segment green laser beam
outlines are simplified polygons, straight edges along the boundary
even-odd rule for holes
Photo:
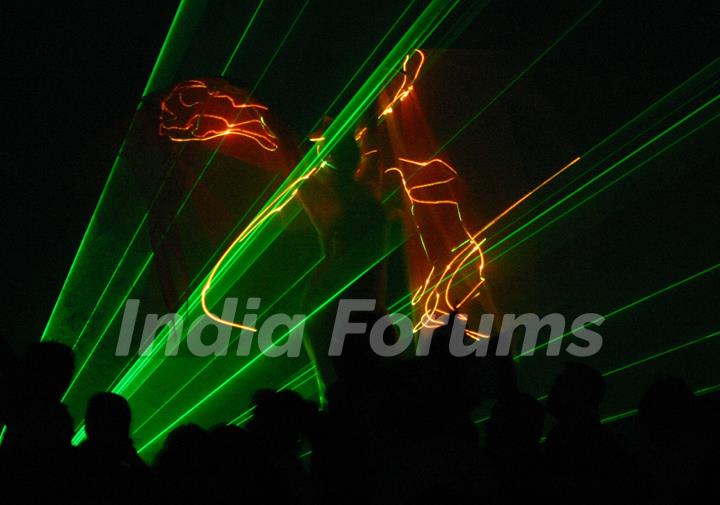
[[[558,195],[581,179],[601,163],[620,151],[630,145],[636,140],[647,133],[654,127],[663,122],[678,111],[704,94],[710,89],[717,85],[720,81],[716,80],[688,99],[665,114],[648,127],[638,132],[631,138],[620,145],[603,158],[587,169],[578,174],[569,182],[543,199],[537,204],[526,211],[516,218],[506,224],[493,233],[488,235],[488,240],[492,240],[502,234],[514,225],[521,221]],[[659,100],[630,121],[625,124],[602,141],[594,146],[582,155],[581,159],[586,159],[594,151],[611,140],[637,121],[644,115],[660,104]],[[678,87],[661,99],[663,101],[668,98],[678,90]]]
[[[484,251],[487,254],[541,218],[578,193],[592,184],[641,151],[714,103],[720,96],[720,94],[640,146],[636,149],[561,199],[497,242]],[[520,240],[490,260],[486,261],[486,265],[489,265],[556,222],[620,180],[645,165],[689,136],[707,125],[719,116],[714,116],[656,153],[650,157],[600,189],[549,222],[531,234]],[[459,270],[464,270],[471,267],[478,259],[473,259]],[[405,295],[400,301],[410,298],[410,295]],[[448,274],[443,280],[449,279],[451,274]],[[465,280],[468,276],[461,278],[458,282]]]
[[[626,411],[606,417],[601,420],[601,424],[606,424],[610,423],[627,418],[633,417],[639,413],[638,409],[631,409]],[[709,386],[693,391],[694,396],[701,396],[715,392],[720,390],[720,383],[715,385]]]
[[[216,250],[214,254],[207,260],[180,294],[180,300],[184,297],[187,292],[193,286],[197,287],[198,283],[198,280],[208,268],[212,260],[212,256],[213,256],[225,248],[230,239],[244,221],[247,216],[257,204],[273,183],[277,177],[277,173],[268,183],[260,193],[253,203],[251,203],[246,211],[240,219],[238,219],[235,225],[230,233],[223,242]],[[110,388],[112,389],[119,377],[126,371],[127,367],[131,365],[133,361],[129,361],[123,368],[116,378],[111,383]],[[104,334],[100,336],[104,339]]]
[[[631,302],[613,310],[603,316],[605,320],[643,303],[694,280],[699,278],[720,268],[720,262],[701,271],[691,275],[662,288]],[[537,350],[547,347],[550,344],[561,340],[580,328],[575,328],[559,336],[550,339],[546,342],[519,354],[513,360],[518,361],[523,357],[531,355]],[[602,320],[601,317],[582,325],[583,328],[596,324]]]
[[[675,352],[712,339],[720,335],[720,330],[719,330],[698,338],[696,338],[651,355],[632,362],[628,364],[609,370],[602,375],[604,376],[610,376],[638,365],[640,365]]]
[[[534,60],[512,79],[488,102],[440,146],[429,158],[434,158],[456,139],[464,131],[519,81],[540,61],[570,33],[601,4],[603,0],[600,0],[589,9],[552,43],[537,56]],[[387,195],[383,201],[384,204],[402,189],[396,188]],[[407,180],[411,180],[418,172],[410,176]]]
[[[651,361],[660,357],[668,355],[672,353],[712,339],[720,335],[720,331],[715,331],[711,333],[691,340],[645,357],[619,367],[603,372],[601,376],[606,377]],[[720,387],[720,385],[695,391],[695,394],[702,394],[713,391],[707,391],[715,387]],[[480,424],[485,422],[490,419],[490,416],[485,416],[474,421],[475,424]],[[548,393],[537,398],[540,402],[548,398]]]
[[[99,346],[102,339],[98,338],[76,374],[74,376],[64,395],[63,396],[61,401],[65,401],[65,400],[76,383],[92,357]],[[116,309],[113,315],[103,331],[103,334],[108,331],[110,326],[116,317],[120,312],[124,306],[122,302]],[[142,268],[124,297],[126,300],[138,281],[138,279],[145,273],[145,268]],[[149,254],[145,262],[146,267],[152,259],[152,255]]]
[[[260,0],[257,6],[237,43],[228,60],[225,65],[220,74],[223,78],[225,76],[240,47],[243,43],[250,30],[250,29],[254,22],[265,1],[266,0]]]
[[[171,430],[227,385],[240,375],[252,365],[261,359],[272,346],[268,346],[247,363],[216,387],[202,399],[176,419],[137,451],[142,452],[150,446],[162,436]],[[279,338],[273,345],[281,343],[296,329],[305,324],[305,322],[330,303],[338,296],[345,291],[357,281],[357,279],[363,276],[393,252],[398,247],[403,244],[401,243],[390,249],[378,259],[374,261],[357,276],[344,285],[311,312]]]
[[[457,138],[460,134],[497,101],[520,80],[540,61],[554,48],[570,33],[592,13],[602,4],[602,0],[595,4],[587,11],[565,31],[552,43],[545,49],[524,69],[514,78],[491,100],[475,114],[457,131],[442,144],[431,158],[435,156],[444,149]]]
[[[186,26],[181,26],[185,20],[195,19],[199,19],[199,14],[205,7],[206,1],[195,1],[181,0],[162,46],[142,94],[143,97],[162,86],[157,83],[161,80],[160,74],[163,73],[163,67],[170,67],[169,56],[170,47],[180,44],[188,38],[189,32],[193,30],[195,26],[190,23]],[[171,71],[165,70],[164,74],[169,74]],[[167,75],[164,76],[167,80]]]
[[[375,46],[370,53],[356,70],[325,110],[322,115],[326,116],[339,100],[349,87],[370,61],[388,37],[394,30],[410,9],[415,4],[416,0],[411,0],[399,16],[381,38],[379,42]],[[319,127],[322,121],[322,117],[321,117],[310,130],[313,131]]]
[[[49,330],[53,319],[66,295],[66,289],[70,280],[77,268],[78,261],[87,247],[88,238],[95,229],[98,211],[106,200],[108,191],[115,176],[120,160],[119,153],[113,163],[106,183],[102,191],[76,253],[50,315],[49,319],[41,336],[41,342],[49,338]],[[199,4],[195,2],[190,2],[182,0],[175,14],[167,34],[141,96],[145,96],[154,85],[161,68],[167,60],[168,49],[171,44],[170,40],[175,40],[180,30],[181,20],[193,12],[196,7],[191,7],[190,4]],[[121,153],[126,142],[123,142],[119,149]],[[129,127],[131,131],[135,120],[134,118]],[[143,103],[139,100],[138,107]]]
[[[196,378],[210,366],[219,357],[214,355],[211,359],[207,360],[206,364],[181,386],[177,388],[175,392],[152,414],[139,426],[135,429],[139,430],[160,412],[166,406],[183,391],[194,382]],[[267,306],[258,316],[259,319],[266,314],[285,296],[298,286],[297,285],[313,272],[318,265],[324,260],[323,256],[312,265],[300,276],[280,295],[276,299],[273,303]],[[232,346],[235,341],[240,338],[240,332],[236,332],[236,336],[229,340],[228,347]]]

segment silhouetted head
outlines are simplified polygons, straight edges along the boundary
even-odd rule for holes
[[[287,390],[278,392],[268,390],[260,390],[252,397],[255,408],[252,419],[248,422],[247,429],[254,436],[262,439],[262,443],[271,445],[276,449],[288,451],[293,451],[297,446],[304,417],[306,416],[307,408],[306,402],[296,392]]]
[[[381,359],[372,349],[369,338],[371,328],[385,315],[379,310],[357,312],[352,315],[351,322],[355,324],[366,324],[366,330],[361,333],[347,335],[340,355],[332,358],[333,365],[339,379],[353,381],[360,376],[367,381],[367,376],[372,374],[371,370],[378,366]],[[383,338],[386,343],[390,344],[397,340],[397,333],[394,326],[390,326],[385,330]]]
[[[544,420],[544,409],[538,400],[525,393],[519,393],[499,400],[494,406],[489,420],[486,425],[486,438],[488,449],[500,453],[507,448],[532,449],[538,446],[542,435]]]
[[[249,444],[249,436],[246,430],[239,426],[224,423],[213,427],[208,431],[211,443],[215,447],[219,448],[224,452],[234,457],[247,452],[247,447]]]
[[[677,377],[666,377],[655,382],[643,396],[639,404],[639,417],[641,424],[653,441],[657,443],[661,443],[669,438],[677,438],[677,434],[692,428],[695,415],[696,399],[693,393],[684,380]]]
[[[34,400],[54,402],[59,401],[68,387],[72,379],[74,371],[74,352],[69,346],[56,342],[42,342],[33,344],[28,348],[21,361],[21,370],[23,385]]]
[[[577,421],[581,420],[590,421],[597,420],[599,406],[605,394],[606,385],[601,373],[589,366],[579,363],[567,363],[553,384],[547,402],[548,411],[556,417],[560,422],[567,421]]]
[[[157,455],[155,463],[156,467],[162,470],[171,470],[180,469],[184,471],[193,470],[204,465],[210,439],[209,434],[206,430],[195,424],[185,424],[177,427],[170,432],[165,440],[163,447]]]
[[[86,432],[89,440],[112,441],[124,442],[129,439],[129,433],[131,418],[131,413],[129,405],[126,399],[119,395],[103,391],[92,396],[88,403],[85,415]]]

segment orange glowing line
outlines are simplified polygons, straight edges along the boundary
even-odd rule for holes
[[[233,108],[241,109],[244,108],[258,108],[262,110],[268,110],[267,106],[260,104],[244,102],[236,102],[233,96],[218,90],[210,90],[210,89],[205,82],[198,80],[190,80],[175,87],[173,91],[177,90],[179,98],[182,98],[182,91],[189,89],[202,89],[207,91],[208,95],[218,98],[223,98],[228,100]],[[192,105],[200,103],[201,102],[196,102]]]
[[[437,158],[425,161],[414,160],[406,158],[398,158],[399,162],[416,166],[422,169],[431,169],[439,165],[451,172],[451,176],[426,183],[410,186],[402,169],[398,167],[391,167],[385,170],[385,173],[395,172],[399,174],[401,185],[410,204],[411,215],[415,217],[415,204],[436,205],[455,205],[459,222],[467,238],[466,243],[452,257],[445,265],[439,280],[433,283],[431,281],[435,273],[435,264],[431,269],[421,286],[416,289],[410,304],[415,305],[424,297],[423,312],[419,321],[415,326],[415,332],[422,327],[437,327],[443,325],[438,316],[448,315],[451,311],[455,311],[469,300],[477,296],[477,292],[485,280],[482,275],[485,264],[481,246],[485,240],[476,241],[477,234],[471,234],[464,223],[460,206],[456,200],[446,199],[439,199],[435,200],[415,197],[414,192],[421,189],[433,188],[448,184],[457,179],[457,171],[444,160]],[[476,256],[479,261],[477,269],[479,280],[462,298],[458,303],[451,300],[451,289],[460,270]],[[422,231],[416,220],[420,240],[423,241]]]
[[[541,184],[537,186],[514,203],[482,228],[477,234],[480,234],[486,231],[498,221],[519,205],[533,194],[564,172],[580,160],[581,158],[578,156],[550,177],[544,180]]]
[[[467,329],[465,329],[465,333],[472,338],[476,340],[485,339],[491,339],[490,335],[488,335],[471,330]]]
[[[168,136],[173,142],[205,141],[224,136],[234,135],[251,139],[264,149],[270,151],[276,151],[279,146],[274,140],[278,138],[268,127],[259,111],[268,111],[267,107],[261,104],[236,101],[234,97],[218,90],[211,90],[203,81],[193,80],[177,85],[160,103],[161,113],[159,134]],[[175,96],[182,107],[189,110],[198,105],[202,104],[210,99],[227,100],[232,108],[239,112],[246,109],[255,114],[257,118],[238,122],[232,122],[225,117],[212,114],[194,113],[182,124],[178,125],[168,124],[178,120],[179,114],[168,106],[168,101]],[[205,131],[198,132],[202,125],[202,121],[207,119],[215,120],[225,124],[223,129],[209,129]],[[191,101],[186,100],[185,93],[189,90],[200,90],[205,92],[206,96],[205,100]],[[176,135],[172,132],[181,132],[187,135]],[[258,127],[259,131],[253,131],[251,127]]]
[[[425,56],[421,50],[417,49],[412,54],[418,53],[420,57],[420,61],[409,83],[408,84],[407,65],[411,57],[411,54],[406,55],[402,66],[403,76],[402,82],[395,94],[393,98],[383,111],[378,117],[378,119],[385,115],[392,113],[396,103],[401,102],[407,97],[414,88],[414,84],[417,79],[424,64]]]
[[[397,158],[403,162],[411,164],[418,166],[425,167],[434,163],[439,163],[443,165],[455,174],[457,174],[457,172],[453,167],[443,160],[438,158],[434,158],[430,160],[421,162],[419,161],[401,157]]]
[[[424,284],[418,288],[416,294],[411,301],[411,304],[414,305],[419,301],[420,297],[427,287],[435,269],[435,266],[432,266],[430,273],[428,275]]]
[[[478,296],[477,292],[485,280],[482,274],[484,267],[484,258],[481,247],[486,238],[478,242],[477,238],[524,201],[561,174],[579,161],[581,157],[577,157],[570,162],[522,197],[497,216],[476,233],[468,235],[466,242],[458,246],[459,250],[446,266],[439,279],[426,298],[425,311],[421,318],[421,322],[416,326],[416,330],[423,326],[431,327],[428,322],[438,325],[442,324],[431,316],[436,312],[443,314],[443,311],[439,310],[437,304],[431,308],[428,303],[430,298],[440,287],[448,273],[459,257],[464,256],[463,260],[454,269],[445,286],[445,304],[453,309],[459,308],[470,299]],[[478,270],[481,280],[467,293],[465,297],[453,306],[449,298],[449,290],[457,273],[465,266],[476,250],[478,254],[480,263]],[[422,287],[417,290],[421,293],[426,293],[434,272],[434,267],[426,279]],[[469,336],[476,339],[483,338],[489,338],[489,336],[469,330],[465,330]],[[406,183],[403,177],[403,187],[406,188],[406,193],[413,203],[420,203],[409,194]],[[426,166],[431,163],[409,160],[402,160],[411,163]],[[423,295],[416,293],[413,300],[417,300]],[[398,168],[391,169],[403,174]],[[453,168],[444,163],[449,169]]]
[[[208,317],[216,322],[237,328],[252,331],[258,331],[254,328],[231,321],[225,320],[213,313],[207,306],[206,298],[207,294],[220,267],[230,253],[237,245],[241,243],[265,221],[272,215],[280,212],[292,199],[297,193],[299,186],[317,172],[320,168],[316,167],[304,175],[299,177],[294,181],[270,202],[269,205],[252,220],[225,251],[213,268],[208,277],[201,292],[201,303],[203,310]],[[277,204],[287,193],[291,193],[289,198],[281,203]]]
[[[456,276],[461,268],[465,265],[472,255],[477,252],[480,259],[480,265],[478,266],[478,270],[481,274],[484,267],[484,258],[480,246],[480,244],[476,244],[463,258],[458,264],[446,284],[445,295],[445,300],[448,306],[456,309],[470,297],[483,282],[481,275],[481,280],[477,287],[470,291],[470,292],[466,297],[461,300],[461,302],[454,306],[453,305],[449,298],[450,294],[450,289]]]

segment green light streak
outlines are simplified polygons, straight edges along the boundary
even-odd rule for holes
[[[683,343],[627,364],[607,371],[602,373],[603,378],[651,361],[655,359],[689,347],[711,339],[720,335],[720,331],[716,331],[706,335]],[[695,395],[700,395],[710,393],[720,388],[720,385],[715,385],[695,391]],[[485,416],[474,421],[475,424],[480,424],[489,420],[490,416]],[[628,417],[627,412],[618,414],[618,419]],[[536,398],[540,401],[547,399],[548,395],[546,394]],[[617,416],[611,416],[605,419],[611,419]]]
[[[720,96],[718,95],[643,144],[633,151],[546,209],[484,251],[487,254],[541,218],[572,197],[610,172],[630,158],[687,121],[714,103]],[[486,262],[486,266],[491,264],[562,218],[602,192],[645,165],[686,138],[707,125],[719,116],[714,116],[671,143],[662,149],[590,195],[566,211],[502,252]],[[411,294],[404,296],[391,306],[391,310],[405,300],[410,300]],[[472,266],[477,260],[473,259],[458,271],[462,271]],[[462,282],[470,276],[465,276],[457,282]],[[450,279],[450,273],[441,280]],[[408,308],[408,301],[403,308]]]
[[[631,302],[616,309],[604,315],[604,319],[606,320],[616,315],[624,312],[643,303],[705,275],[714,271],[720,268],[720,262],[701,271],[673,283]],[[531,355],[537,350],[541,349],[572,334],[574,330],[594,325],[601,321],[600,317],[577,328],[571,330],[557,337],[551,338],[546,342],[519,354],[513,360],[518,361],[523,357]]]
[[[78,261],[87,247],[87,240],[91,233],[96,227],[96,223],[98,211],[107,197],[108,190],[115,177],[120,160],[119,154],[113,162],[108,179],[102,191],[88,225],[79,245],[78,250],[72,262],[68,273],[64,281],[59,295],[51,312],[50,317],[41,337],[41,341],[46,340],[49,336],[49,331],[52,321],[56,317],[57,311],[60,305],[64,300],[69,280],[73,277],[73,275],[77,268]],[[121,144],[119,151],[122,152],[125,142]]]
[[[638,414],[638,409],[632,409],[627,411],[606,417],[600,420],[601,424],[605,424],[614,422],[623,419],[634,416]]]
[[[186,19],[204,7],[205,2],[182,0],[177,10],[145,87],[141,96],[145,96],[156,87],[156,82],[163,66],[169,66],[168,57],[169,47],[176,41],[184,38],[188,30],[193,30],[189,22],[181,29],[179,25]],[[107,181],[104,186],[87,227],[84,233],[77,251],[64,282],[41,337],[41,342],[49,338],[49,331],[58,309],[66,297],[66,288],[76,269],[80,257],[84,256],[84,252],[87,247],[88,238],[95,229],[98,212],[107,198],[107,193],[115,177],[120,160],[120,155],[118,154],[113,163]],[[119,149],[119,153],[123,151],[126,141],[123,141]],[[137,108],[141,107],[143,101],[139,101]],[[129,127],[130,131],[134,123],[134,118]]]
[[[247,363],[216,387],[197,403],[186,411],[138,450],[139,453],[144,451],[160,438],[180,423],[207,401],[263,357],[265,353],[272,347],[268,346],[255,356]],[[296,329],[303,326],[305,322],[329,304],[338,296],[352,285],[360,278],[381,262],[403,243],[400,243],[391,248],[378,259],[374,261],[359,274],[344,285],[324,301],[309,314],[305,316],[301,322],[295,325],[280,337],[277,340],[274,345],[280,344]]]
[[[490,264],[494,261],[500,258],[553,224],[578,208],[596,196],[623,179],[649,163],[688,137],[704,127],[711,122],[717,119],[720,115],[711,118],[659,151],[615,179],[547,223],[514,244],[505,250],[487,263]],[[539,217],[532,219],[527,223],[519,228],[491,247],[485,252],[489,252],[502,242],[507,240],[521,230],[539,218]],[[548,212],[558,205],[556,204],[540,215],[542,215]],[[581,190],[581,188],[572,193],[574,193]]]
[[[442,151],[451,143],[468,127],[489,108],[495,103],[523,77],[570,33],[603,3],[600,1],[595,4],[543,51],[524,69],[514,78],[492,99],[475,114],[455,133],[443,143],[431,157],[432,158]]]
[[[488,235],[488,240],[492,240],[529,215],[576,182],[614,154],[626,147],[656,126],[699,97],[718,84],[719,80],[715,80],[688,99],[683,101],[657,119],[649,126],[644,128],[600,160],[596,162],[569,182],[512,221],[501,228],[497,232]],[[638,123],[652,112],[659,108],[686,87],[693,85],[697,81],[705,79],[708,74],[713,75],[717,73],[717,67],[720,59],[716,59],[692,76],[674,88],[647,108],[613,132],[607,137],[592,147],[582,155],[581,159],[587,159],[591,154],[617,137],[632,126]],[[451,249],[451,253],[457,251],[470,241],[466,240]]]
[[[310,0],[306,0],[283,37],[272,56],[268,65],[266,65],[264,69],[250,93],[251,96],[257,88],[260,83],[263,79],[271,65],[274,61],[290,35],[299,21],[308,5]]]
[[[658,119],[650,126],[640,131],[627,141],[623,143],[612,151],[606,156],[579,174],[569,182],[542,200],[536,205],[492,234],[488,235],[488,239],[491,240],[502,234],[508,229],[531,214],[543,205],[554,198],[583,177],[602,162],[629,145],[640,137],[648,132],[655,126],[661,123],[681,109],[702,95],[708,90],[717,85],[719,81],[714,81],[690,98],[686,100]],[[674,95],[681,87],[677,87],[660,100],[652,105],[640,114],[622,126],[605,139],[584,153],[581,159],[586,159],[593,152],[613,139],[654,109],[660,106],[662,102]],[[690,79],[681,85],[684,86]],[[698,77],[698,73],[693,77]]]
[[[72,346],[73,350],[76,350],[77,346],[88,327],[96,312],[101,305],[113,282],[130,251],[138,235],[148,218],[150,212],[146,212],[142,219],[140,224],[136,229],[128,245],[125,249],[120,259],[116,265],[110,277],[102,291],[90,314],[86,319],[84,324],[74,342]],[[151,252],[149,256],[153,257],[155,253]]]
[[[69,393],[87,366],[102,340],[102,338],[98,338],[84,361],[78,370],[63,396],[61,401],[65,401]],[[135,278],[130,287],[123,298],[127,299],[130,295],[138,281],[145,271],[147,266],[152,259],[153,255],[149,254],[146,260],[143,267]],[[116,309],[103,331],[103,335],[107,332],[117,316],[125,305],[123,301]]]
[[[265,1],[266,0],[260,0],[248,23],[229,58],[225,65],[220,74],[223,78],[225,76],[228,70],[231,63],[234,59],[240,47],[244,41],[259,12]]]
[[[632,417],[638,414],[638,409],[631,409],[626,411],[606,417],[601,420],[601,424],[606,424],[610,423],[627,418]],[[694,396],[701,396],[715,392],[720,390],[720,383],[715,385],[709,386],[693,391]]]
[[[198,20],[201,12],[206,7],[206,0],[181,0],[166,37],[142,94],[143,97],[158,89],[168,85],[172,79],[175,69],[179,64],[179,58],[170,58],[170,47],[183,46],[190,38],[190,33],[195,29],[196,25],[192,20]]]
[[[716,385],[706,387],[699,389],[695,391],[695,395],[702,396],[704,395],[713,393],[719,390],[720,390],[720,384],[716,384]]]
[[[540,213],[514,231],[507,235],[502,239],[486,250],[486,252],[490,252],[535,222],[581,191],[586,188],[641,151],[707,108],[720,98],[720,94],[693,111],[686,116],[647,141],[612,165],[595,176],[572,192],[561,199],[544,211]],[[652,156],[642,163],[627,172],[621,177],[623,177],[633,172],[693,133],[718,117],[716,116],[701,125]],[[618,178],[610,184],[605,186],[603,190],[621,179]],[[594,193],[591,197],[596,195],[598,193]]]
[[[339,100],[353,82],[374,56],[388,37],[394,30],[410,9],[415,4],[416,0],[411,0],[400,15],[385,33],[380,40],[346,83],[337,95],[324,111],[322,116],[326,116]],[[322,121],[321,117],[315,124],[311,131],[316,129]]]
[[[189,379],[181,386],[165,401],[139,426],[135,429],[138,431],[152,419],[166,406],[191,384],[219,357],[213,356]],[[300,276],[280,295],[258,315],[259,320],[265,315],[283,298],[294,289],[309,275],[313,272],[318,265],[324,260],[324,255],[312,265]],[[236,332],[236,336],[232,337],[228,343],[228,347],[232,346],[236,340],[240,338],[240,332]]]
[[[622,366],[603,373],[603,376],[609,376],[639,365],[667,355],[672,353],[714,338],[720,335],[720,331],[715,331],[709,334],[672,347]]]

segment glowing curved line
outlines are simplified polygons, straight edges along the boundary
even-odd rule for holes
[[[245,329],[251,331],[257,331],[256,328],[244,325],[231,321],[225,320],[213,313],[207,306],[206,298],[207,294],[218,271],[222,264],[233,249],[240,244],[254,231],[272,215],[280,212],[294,197],[297,193],[299,186],[317,172],[320,168],[316,167],[309,171],[304,175],[299,177],[294,181],[270,202],[245,228],[225,251],[220,258],[211,271],[201,292],[201,301],[202,309],[209,318],[219,323],[241,329]],[[284,202],[278,203],[287,193],[292,193]]]
[[[411,57],[411,54],[406,55],[402,67],[403,75],[403,79],[401,84],[390,103],[386,106],[382,113],[378,117],[379,120],[381,117],[392,113],[394,107],[398,102],[402,102],[410,93],[414,89],[414,85],[424,64],[425,56],[421,50],[415,49],[412,54],[418,53],[420,57],[420,61],[408,85],[407,65]],[[364,130],[360,132],[364,134]]]
[[[399,174],[401,185],[410,204],[410,212],[413,217],[421,242],[424,243],[422,231],[415,217],[415,204],[434,205],[453,205],[456,209],[458,221],[466,236],[466,245],[462,246],[445,265],[440,279],[431,284],[435,271],[435,265],[432,266],[423,283],[415,290],[411,301],[411,305],[417,305],[424,297],[423,312],[414,328],[417,332],[421,327],[435,328],[444,324],[437,316],[445,316],[456,310],[470,299],[476,296],[478,290],[485,280],[482,275],[485,263],[482,248],[483,240],[479,241],[475,240],[480,233],[473,234],[469,232],[463,220],[461,209],[459,204],[456,200],[444,199],[433,200],[425,198],[418,198],[413,194],[417,190],[442,186],[448,184],[457,179],[457,171],[449,164],[443,160],[438,158],[422,161],[399,157],[397,161],[426,169],[439,165],[452,172],[451,176],[427,183],[419,184],[413,186],[409,185],[402,168],[396,167],[390,167],[383,172],[388,173],[395,172]],[[473,286],[458,303],[451,301],[451,290],[457,273],[475,256],[479,258],[478,273],[480,281]],[[441,307],[441,297],[444,303]]]
[[[436,304],[432,309],[428,309],[429,298],[446,277],[450,266],[458,256],[463,254],[469,248],[474,249],[483,243],[485,238],[478,244],[476,239],[524,201],[578,162],[582,158],[576,157],[530,191],[517,200],[478,231],[470,236],[466,241],[455,247],[453,251],[459,251],[456,255],[448,264],[426,300],[425,312],[421,318],[421,322],[415,327],[415,332],[424,326],[430,327],[429,321],[436,327],[442,326],[442,321],[434,319],[430,314],[436,312],[442,315],[448,315],[443,311],[438,309]],[[416,292],[411,301],[412,306],[416,304],[427,290],[434,272],[433,268],[424,283]],[[459,308],[470,299],[478,296],[477,291],[485,280],[481,275],[480,282],[475,285],[461,301],[456,304],[454,308]],[[474,331],[466,329],[465,334],[476,340],[483,338],[490,338],[490,336]],[[472,255],[468,254],[465,260],[460,263],[451,276],[448,286],[452,283],[455,274],[466,265]],[[478,248],[480,264],[478,272],[482,273],[484,266],[484,258],[482,251]],[[403,174],[398,168],[391,169]]]
[[[277,137],[266,124],[260,111],[268,111],[267,107],[261,104],[236,101],[234,97],[218,90],[211,90],[205,82],[197,80],[192,80],[177,85],[160,103],[161,115],[159,129],[159,135],[168,136],[173,142],[206,141],[220,137],[232,135],[248,138],[254,141],[262,148],[269,151],[276,151],[279,146],[275,141]],[[194,113],[182,124],[178,125],[169,124],[179,119],[179,114],[168,105],[168,101],[176,97],[182,107],[190,109],[211,99],[222,100],[227,100],[232,108],[237,111],[236,118],[243,109],[255,114],[257,118],[236,122],[216,114]],[[216,120],[224,123],[225,127],[219,130],[210,128],[199,133],[204,119]],[[205,99],[191,102],[187,101],[185,93],[189,90],[200,90],[206,93]],[[189,136],[173,135],[173,132],[182,132]],[[255,131],[250,128],[255,126],[259,127],[259,131]]]

